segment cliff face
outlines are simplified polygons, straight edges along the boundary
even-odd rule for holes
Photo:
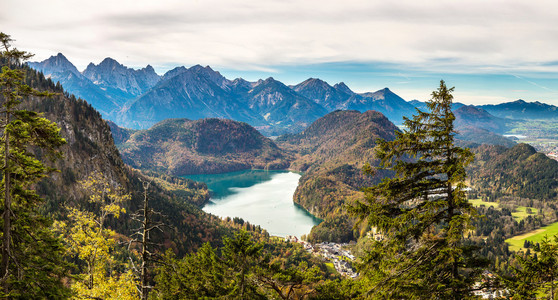
[[[149,64],[147,67],[137,70],[126,67],[119,63],[115,60],[110,58],[105,58],[99,65],[89,64],[87,68],[84,70],[83,75],[97,85],[104,89],[111,89],[119,91],[123,94],[124,98],[132,98],[146,92],[151,88],[156,85],[160,78],[155,72],[153,68]]]

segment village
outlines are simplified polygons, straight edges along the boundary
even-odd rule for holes
[[[301,244],[308,252],[314,255],[319,256],[332,263],[336,271],[341,275],[350,278],[356,278],[360,275],[352,268],[352,263],[355,259],[354,255],[347,248],[351,244],[343,243],[339,243],[325,242],[314,244],[309,243],[294,236],[286,236],[285,241]],[[494,279],[495,275],[488,271],[483,271],[483,281],[475,283],[475,287],[479,289],[473,293],[477,296],[483,299],[493,299],[507,295],[508,291],[504,289],[495,289],[483,287],[483,284]],[[382,240],[382,235],[374,231],[368,234],[368,237],[375,240]]]
[[[358,273],[356,273],[352,267],[352,263],[355,258],[350,251],[346,249],[349,244],[343,243],[336,243],[326,242],[318,243],[313,245],[310,243],[299,239],[295,236],[286,236],[285,241],[301,244],[308,252],[314,255],[319,256],[332,263],[335,269],[340,275],[352,278],[358,277]]]

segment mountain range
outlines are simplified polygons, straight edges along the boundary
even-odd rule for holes
[[[319,78],[310,78],[296,85],[288,86],[271,77],[252,82],[239,78],[230,80],[208,66],[177,67],[160,76],[148,65],[142,69],[134,70],[123,65],[111,58],[107,58],[97,65],[90,63],[84,71],[80,72],[64,55],[60,53],[41,62],[33,62],[28,65],[55,81],[59,81],[66,91],[84,99],[100,112],[105,119],[113,121],[120,127],[136,129],[146,129],[163,120],[171,118],[185,118],[193,120],[208,118],[230,119],[248,123],[267,136],[276,136],[286,133],[299,133],[314,121],[330,112],[337,110],[356,110],[362,112],[369,110],[375,110],[382,113],[395,124],[401,124],[403,116],[410,117],[416,112],[415,108],[427,109],[425,103],[417,100],[406,101],[387,88],[375,92],[355,93],[343,81],[332,86]],[[494,105],[475,106],[484,110],[484,114],[489,120],[494,117],[520,119],[558,119],[558,107],[538,102],[529,103],[522,100]],[[500,120],[492,124],[485,124],[479,128],[500,134],[504,128]],[[481,116],[478,111],[473,111],[472,106],[468,106],[467,111],[461,114],[470,114],[473,118]],[[467,105],[455,103],[452,109],[457,110]]]
[[[386,176],[378,171],[375,177],[364,176],[362,166],[366,163],[376,166],[373,149],[377,138],[393,139],[397,128],[387,117],[376,111],[336,110],[318,119],[300,133],[283,135],[274,141],[265,137],[246,123],[216,118],[198,120],[172,119],[159,122],[147,130],[133,130],[122,128],[111,122],[105,123],[92,107],[72,96],[67,98],[62,93],[55,99],[29,102],[30,109],[43,112],[62,127],[62,134],[69,141],[63,159],[57,167],[63,172],[39,185],[38,190],[46,197],[49,211],[59,210],[61,203],[84,202],[78,181],[88,174],[97,170],[135,194],[128,210],[135,211],[141,199],[141,181],[145,175],[125,166],[125,162],[139,169],[162,171],[172,174],[185,174],[193,172],[215,172],[227,167],[231,170],[255,167],[288,168],[305,172],[294,196],[295,202],[323,220],[309,235],[309,239],[316,241],[332,240],[347,241],[358,237],[362,232],[353,230],[354,222],[343,209],[344,205],[362,197],[360,187],[371,185],[380,178]],[[220,224],[192,205],[202,205],[207,198],[207,189],[190,183],[179,183],[187,186],[193,203],[181,203],[174,191],[162,188],[171,184],[162,182],[153,198],[159,209],[170,214],[180,236],[176,247],[183,252],[220,235]],[[197,66],[189,69],[183,68],[175,69],[157,82],[145,95],[164,83],[185,76],[198,76],[200,81],[213,88],[217,87],[227,93],[244,95],[237,100],[253,111],[257,108],[263,111],[288,96],[302,104],[305,99],[320,104],[297,93],[293,87],[289,87],[271,78],[254,83],[241,80],[228,81],[209,68]],[[514,164],[515,156],[524,161],[525,169],[542,170],[548,166],[552,167],[530,185],[530,197],[538,188],[537,182],[554,179],[555,162],[551,164],[543,155],[534,155],[531,148],[519,146],[510,151],[495,147],[479,160],[493,162],[494,167],[475,169],[472,181],[479,177],[478,185],[497,186],[499,191],[520,186],[519,179],[530,175],[515,171],[506,176],[510,180],[495,182],[490,170],[498,167],[502,175]],[[506,126],[499,118],[478,107],[463,106],[455,110],[456,124],[462,123],[481,130],[499,130],[497,125]],[[354,95],[350,97],[380,102],[393,96],[387,88],[374,95]],[[267,87],[283,93],[274,98],[261,97]],[[325,85],[331,96],[341,90],[346,94],[350,91],[339,84],[332,90]],[[128,224],[114,224],[115,228],[125,228]],[[124,102],[124,108],[134,102]],[[50,87],[61,92],[61,87]],[[186,217],[188,222],[180,223]],[[119,148],[115,148],[113,138]],[[457,125],[459,130],[465,126]]]

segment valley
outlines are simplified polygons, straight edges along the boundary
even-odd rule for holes
[[[62,54],[39,63],[29,64],[47,75],[64,83],[68,71],[89,84],[69,85],[74,93],[87,94],[81,90],[92,84],[104,89],[105,97],[115,99],[127,93],[114,110],[104,116],[116,122],[109,122],[115,141],[125,163],[142,170],[182,176],[189,174],[216,174],[251,169],[274,170],[291,170],[303,172],[292,201],[323,221],[305,235],[312,242],[346,242],[360,238],[367,232],[367,227],[354,227],[356,221],[346,213],[346,206],[365,197],[360,188],[374,184],[390,173],[378,169],[372,178],[361,171],[369,163],[374,170],[379,166],[373,149],[377,138],[393,139],[397,130],[393,123],[400,124],[403,116],[410,117],[416,108],[425,109],[424,103],[416,100],[407,102],[387,88],[375,92],[355,93],[342,82],[332,86],[317,78],[311,78],[299,84],[288,86],[272,78],[251,82],[240,78],[229,80],[210,67],[194,66],[190,68],[178,67],[161,76],[154,76],[149,66],[140,70],[132,70],[109,58],[97,65],[92,64],[80,74]],[[493,155],[503,155],[502,150],[526,142],[546,154],[553,153],[555,107],[537,102],[533,103],[520,100],[504,104],[472,106],[454,103],[459,143],[475,150],[478,162],[469,172],[476,195],[483,195],[490,198],[555,196],[553,187],[541,192],[540,187],[551,184],[553,168],[543,175],[534,175],[533,179],[519,183],[524,174],[504,168],[521,156],[504,158],[498,167]],[[536,155],[522,163],[521,169],[546,162]],[[116,70],[127,80],[115,82],[110,74]],[[482,170],[488,157],[492,157],[489,170]],[[204,102],[205,108],[194,106]],[[510,175],[494,176],[497,172]],[[525,134],[525,139],[513,138]],[[274,136],[273,141],[265,136]],[[546,164],[541,171],[550,167]],[[160,107],[158,103],[167,103]]]

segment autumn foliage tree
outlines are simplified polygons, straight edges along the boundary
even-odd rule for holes
[[[130,199],[130,195],[124,194],[122,190],[111,184],[103,174],[96,172],[80,183],[89,196],[89,201],[94,207],[96,212],[87,211],[72,207],[68,209],[68,222],[56,221],[55,226],[64,238],[69,256],[78,259],[80,272],[77,276],[78,280],[72,284],[72,289],[78,298],[135,299],[137,295],[133,273],[129,271],[121,274],[110,272],[111,266],[118,263],[114,257],[114,250],[117,243],[114,238],[116,234],[113,230],[106,228],[105,224],[109,215],[117,218],[126,211],[121,204]]]

